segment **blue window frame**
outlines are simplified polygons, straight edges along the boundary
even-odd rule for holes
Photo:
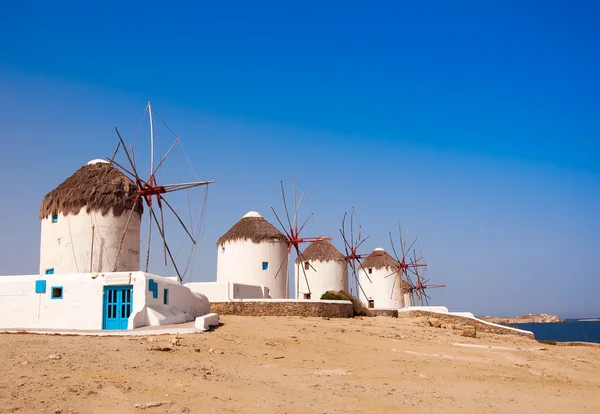
[[[164,305],[168,305],[169,301],[169,295],[168,297],[169,291],[169,290],[165,288],[164,290],[163,299],[163,303]]]
[[[46,291],[46,280],[36,280],[35,289],[35,293],[45,293]]]
[[[268,270],[268,262],[262,262],[262,270]]]
[[[58,216],[57,214],[53,214],[52,217],[52,223],[57,223],[58,221]]]
[[[51,299],[62,299],[63,297],[63,287],[61,286],[52,286],[51,289]]]
[[[153,279],[149,279],[149,291],[153,293],[153,298],[156,299],[158,298],[158,285]]]
[[[45,270],[45,274],[49,275],[54,274],[54,268],[50,268]]]

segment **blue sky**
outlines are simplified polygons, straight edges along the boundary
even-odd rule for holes
[[[218,181],[209,191],[207,225],[198,251],[193,280],[214,280],[216,261],[215,240],[249,210],[257,210],[274,223],[269,206],[280,206],[279,179],[289,184],[293,175],[307,190],[315,218],[307,228],[308,232],[334,236],[334,243],[341,249],[338,230],[343,212],[355,206],[365,233],[371,236],[366,248],[389,247],[388,232],[398,220],[411,224],[420,239],[432,282],[447,283],[447,289],[432,292],[437,303],[479,314],[509,315],[530,312],[546,312],[569,316],[600,315],[600,260],[600,98],[600,6],[595,2],[432,2],[413,4],[394,2],[236,2],[212,4],[189,2],[176,7],[156,2],[102,2],[101,7],[24,1],[0,9],[0,129],[2,140],[0,167],[6,193],[2,213],[11,218],[0,231],[0,260],[4,274],[36,273],[39,254],[39,224],[36,213],[43,195],[91,158],[110,156],[116,143],[112,127],[116,125],[132,137],[148,99],[179,135],[200,177]]]

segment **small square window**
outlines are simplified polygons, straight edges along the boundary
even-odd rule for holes
[[[268,262],[262,262],[262,270],[268,270]]]
[[[51,289],[51,299],[62,299],[63,297],[63,287],[61,286],[53,286]]]
[[[54,268],[50,268],[45,270],[45,274],[50,275],[54,274]]]
[[[35,289],[35,293],[45,293],[46,291],[46,280],[36,280]]]
[[[310,300],[311,298],[311,293],[304,293],[304,299],[306,300]]]
[[[168,298],[169,290],[165,288],[164,291],[163,300],[163,304],[168,305],[169,301],[169,296]]]
[[[58,221],[58,216],[57,214],[53,214],[51,219],[52,221],[52,223],[57,223]]]
[[[310,269],[310,265],[308,261],[304,262],[304,268],[305,270],[309,270]]]
[[[225,248],[224,245],[221,249],[222,253],[225,253]]]
[[[373,270],[373,268],[368,268],[368,273],[371,274],[372,274]]]

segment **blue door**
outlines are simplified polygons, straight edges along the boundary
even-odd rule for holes
[[[128,319],[132,310],[132,285],[127,285],[125,286],[104,286],[104,293],[103,320],[103,329],[108,330],[123,330],[128,328]]]

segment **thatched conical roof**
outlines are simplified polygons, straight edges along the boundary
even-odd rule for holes
[[[299,257],[294,261],[297,263],[304,261],[345,261],[345,256],[341,253],[328,241],[315,241],[310,244],[302,253],[301,257]]]
[[[65,215],[75,215],[79,213],[82,207],[86,207],[86,212],[99,211],[105,216],[110,210],[116,217],[134,208],[134,193],[136,186],[134,182],[112,165],[102,160],[95,160],[82,167],[57,187],[45,196],[40,207],[39,218],[44,219],[51,215],[61,213]],[[135,209],[140,215],[143,211],[142,200],[138,200]]]
[[[216,246],[221,246],[228,242],[240,240],[250,240],[255,243],[260,243],[266,241],[285,241],[287,240],[286,236],[256,212],[249,212],[239,221],[217,240]]]
[[[393,258],[384,250],[380,248],[376,248],[362,263],[362,268],[371,268],[378,269],[385,268],[396,269],[398,266],[398,262]]]

